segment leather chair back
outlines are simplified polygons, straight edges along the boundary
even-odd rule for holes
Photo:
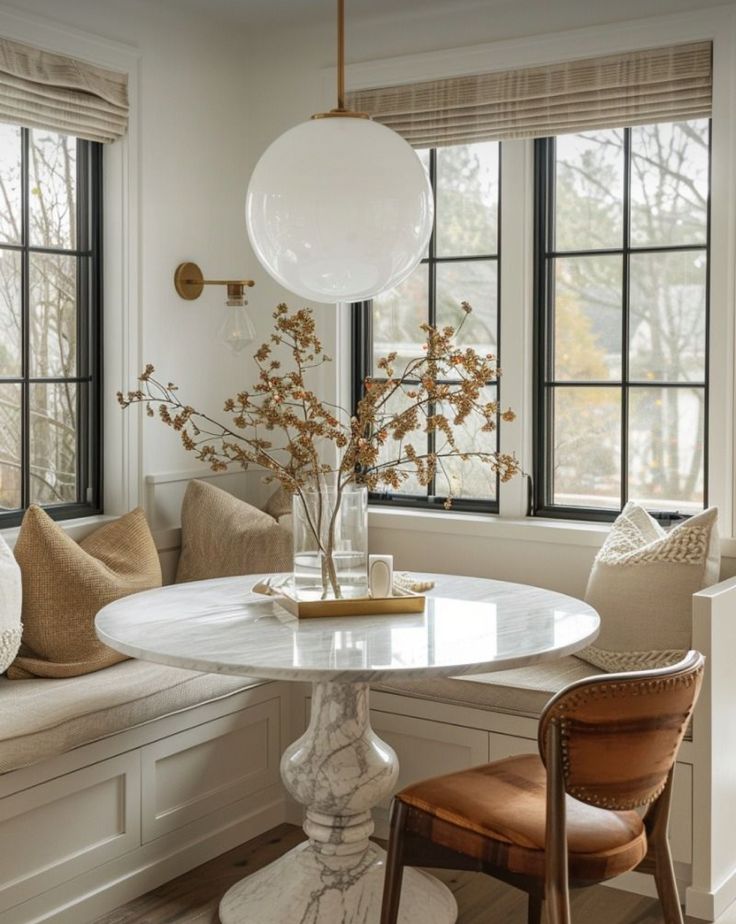
[[[704,659],[700,652],[690,651],[682,661],[672,666],[643,672],[604,675],[577,682],[564,689],[549,702],[540,720],[539,746],[542,759],[547,763],[548,732],[552,722],[558,725],[565,792],[582,802],[614,810],[633,809],[653,803],[663,791],[690,719],[702,683]]]

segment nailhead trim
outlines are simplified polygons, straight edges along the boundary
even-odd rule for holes
[[[551,721],[556,721],[560,728],[562,769],[565,782],[569,785],[571,764],[569,743],[571,726],[575,718],[570,711],[592,700],[612,699],[626,695],[647,695],[684,687],[690,688],[696,683],[703,671],[701,667],[694,671],[672,677],[647,680],[592,684],[566,696],[559,705],[555,706],[550,715]],[[628,810],[652,803],[657,800],[664,790],[667,778],[644,800],[607,797],[591,792],[585,786],[566,785],[566,791],[572,796],[592,805],[611,810]],[[680,726],[679,737],[683,736],[692,713],[691,707]]]

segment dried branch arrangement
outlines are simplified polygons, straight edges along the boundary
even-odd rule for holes
[[[179,399],[177,385],[156,379],[153,365],[146,366],[136,389],[117,396],[123,409],[138,403],[179,433],[184,448],[218,472],[234,464],[246,469],[252,465],[265,469],[267,480],[276,480],[290,493],[299,495],[309,516],[304,492],[333,487],[337,497],[323,552],[329,558],[339,500],[347,485],[362,484],[372,491],[396,491],[413,475],[422,487],[431,484],[450,459],[475,460],[506,482],[520,470],[515,456],[475,447],[471,452],[458,446],[457,430],[475,416],[482,434],[494,433],[499,415],[505,422],[515,419],[511,409],[499,414],[498,402],[482,400],[484,388],[500,375],[493,354],[481,355],[472,348],[459,346],[456,338],[472,309],[463,301],[459,328],[421,325],[424,342],[419,356],[407,359],[399,370],[395,352],[377,362],[381,376],[365,380],[365,391],[353,414],[320,399],[307,383],[314,370],[331,361],[317,336],[313,314],[307,307],[292,312],[282,303],[274,312],[274,333],[253,355],[259,372],[256,385],[226,400],[223,409],[232,419],[225,424]],[[315,535],[321,544],[323,531],[314,524]],[[450,508],[453,496],[446,497],[445,506]],[[281,364],[288,357],[288,372]],[[418,449],[416,438],[421,435],[422,444]]]
[[[458,328],[420,325],[426,339],[420,357],[409,360],[397,373],[395,352],[377,361],[383,377],[366,379],[365,393],[353,414],[319,399],[306,383],[308,372],[331,360],[316,334],[313,313],[306,308],[290,313],[286,305],[279,305],[274,313],[275,331],[254,355],[259,371],[257,384],[226,400],[223,411],[232,415],[232,423],[226,425],[180,400],[176,384],[158,381],[153,365],[146,366],[136,390],[117,394],[122,407],[144,403],[149,416],[155,415],[181,435],[182,445],[216,471],[224,471],[231,465],[262,467],[292,494],[305,487],[317,488],[333,476],[338,489],[350,483],[366,484],[371,491],[399,488],[412,473],[423,487],[428,485],[449,458],[477,459],[506,482],[520,470],[515,456],[477,448],[470,452],[458,448],[455,432],[472,414],[481,417],[481,432],[493,433],[499,412],[496,401],[481,402],[482,389],[500,375],[492,355],[480,356],[472,347],[459,348],[454,341],[472,307],[462,302],[463,319]],[[418,450],[411,439],[417,433],[435,433],[435,451]],[[323,461],[323,443],[332,443],[340,453],[335,467]],[[276,354],[285,348],[294,366],[285,373]],[[403,408],[392,410],[392,403],[403,394]],[[514,420],[514,413],[508,409],[500,415],[504,421]]]

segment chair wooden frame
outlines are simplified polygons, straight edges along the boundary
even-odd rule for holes
[[[539,749],[546,766],[546,821],[544,879],[519,874],[488,861],[469,856],[430,840],[430,816],[397,798],[393,801],[381,920],[381,924],[397,924],[403,866],[417,866],[482,872],[525,891],[528,896],[528,924],[541,924],[543,908],[546,912],[547,924],[571,924],[570,889],[592,886],[597,882],[569,880],[566,825],[566,799],[568,795],[563,728],[564,719],[555,715],[558,705],[571,693],[606,684],[646,683],[694,676],[693,706],[697,698],[705,659],[697,652],[692,651],[677,665],[654,670],[596,677],[571,684],[550,700],[540,720]],[[676,752],[671,754],[671,762],[663,789],[652,799],[643,799],[638,803],[647,807],[644,822],[647,839],[647,853],[635,869],[653,875],[666,924],[684,924],[676,883],[668,838],[668,829]],[[596,804],[596,798],[581,798],[585,803]],[[632,806],[608,805],[612,809]]]

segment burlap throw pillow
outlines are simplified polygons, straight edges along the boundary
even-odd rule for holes
[[[277,523],[273,517],[224,491],[202,481],[195,480],[188,484],[182,507],[182,548],[176,578],[177,583],[243,574],[290,571],[293,563],[292,534]]]
[[[21,640],[21,602],[22,598],[20,569],[4,539],[0,536],[0,675],[4,672],[12,662],[18,651]]]
[[[162,585],[158,554],[143,511],[138,508],[115,521],[105,525],[77,543],[39,507],[31,506],[25,514],[14,554],[21,570],[23,593],[23,633],[20,653],[8,671],[8,678],[20,679],[32,676],[58,678],[86,674],[125,660],[125,656],[112,650],[97,639],[94,627],[95,616],[103,606],[123,596]]]
[[[270,495],[262,510],[276,520],[279,521],[282,516],[291,515],[292,511],[292,501],[293,495],[282,486],[280,486]]]
[[[666,531],[637,503],[629,502],[614,523],[604,544],[595,559],[584,599],[598,611],[601,618],[601,630],[595,644],[579,653],[578,657],[606,671],[646,669],[677,661],[691,645],[692,617],[692,594],[719,581],[720,559],[717,526],[717,508],[711,508]]]

